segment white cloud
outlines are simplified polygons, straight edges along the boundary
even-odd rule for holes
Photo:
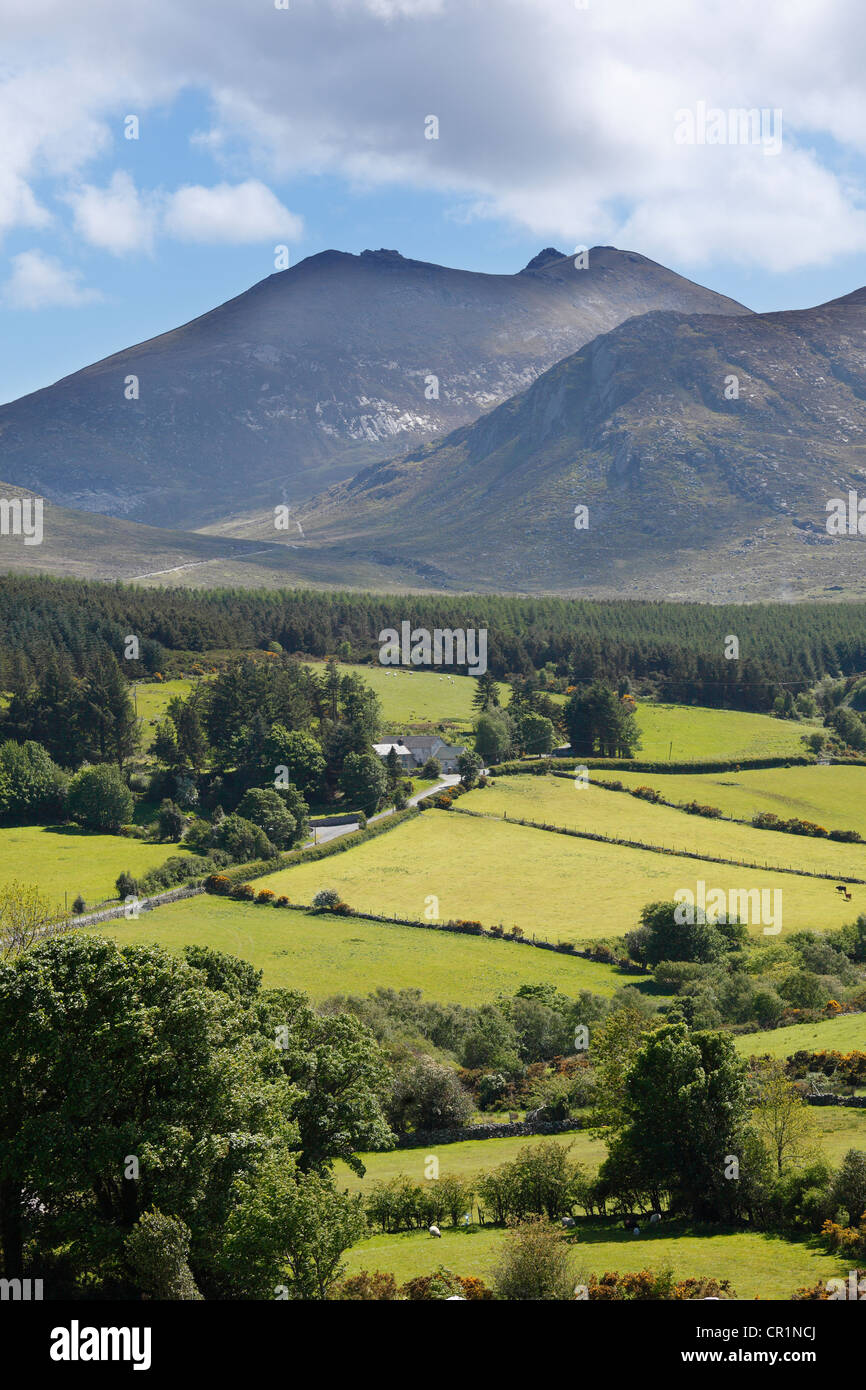
[[[302,220],[289,211],[265,185],[256,179],[233,185],[224,182],[211,187],[192,185],[180,188],[169,197],[164,219],[165,230],[178,239],[196,242],[239,244],[280,237],[295,239],[302,234]]]
[[[151,252],[153,247],[157,213],[154,199],[141,195],[127,172],[117,170],[107,188],[100,188],[85,184],[79,190],[64,195],[73,210],[75,229],[90,244],[118,256],[136,252]]]
[[[65,266],[55,258],[47,256],[36,249],[19,253],[12,257],[13,273],[4,286],[4,300],[9,307],[30,310],[58,307],[75,307],[101,299],[100,292],[80,286],[80,272]]]
[[[866,17],[863,1],[732,0],[698,7],[690,0],[596,0],[584,11],[569,0],[333,0],[291,0],[291,9],[238,5],[237,0],[153,0],[117,15],[115,0],[40,0],[26,8],[17,0],[0,0],[6,76],[0,77],[0,227],[44,222],[42,179],[73,179],[113,141],[122,150],[122,115],[146,112],[191,88],[208,94],[214,115],[196,150],[217,160],[230,184],[180,189],[166,201],[166,228],[187,239],[228,241],[293,236],[298,223],[266,185],[303,173],[336,175],[368,189],[388,185],[437,189],[465,214],[502,218],[562,245],[616,240],[657,258],[701,267],[719,257],[779,271],[865,251],[866,86],[861,79]],[[784,147],[775,159],[747,147],[680,147],[673,142],[674,112],[700,102],[719,107],[782,107]],[[120,194],[114,199],[110,251],[137,232]],[[440,117],[440,140],[424,140],[423,123],[429,113]],[[99,230],[82,212],[81,234]]]

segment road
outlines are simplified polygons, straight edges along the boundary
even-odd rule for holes
[[[354,821],[334,826],[325,826],[318,829],[315,843],[322,844],[339,837],[353,832],[358,829],[358,822]],[[419,801],[449,787],[456,785],[460,780],[458,775],[450,774],[444,776],[433,786],[410,797],[408,804],[415,805]],[[371,824],[395,813],[392,807],[368,819],[368,824]],[[311,847],[314,842],[311,838],[302,848]]]

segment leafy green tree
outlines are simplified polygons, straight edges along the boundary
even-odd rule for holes
[[[15,820],[37,819],[61,814],[65,801],[65,777],[43,746],[33,741],[26,741],[22,744],[10,740],[0,744],[0,817]]]
[[[155,1210],[144,1213],[126,1238],[124,1248],[135,1286],[150,1299],[200,1301],[201,1297],[189,1266],[190,1232],[185,1223]]]
[[[0,959],[8,960],[22,954],[40,941],[68,930],[71,924],[60,907],[52,905],[47,897],[43,895],[35,885],[22,883],[14,880],[0,884]]]
[[[282,851],[296,842],[298,826],[295,818],[286,807],[285,802],[276,791],[269,789],[252,788],[246,792],[238,808],[238,815],[262,829],[270,842]]]
[[[552,720],[530,710],[521,715],[517,724],[517,738],[520,745],[526,753],[545,755],[550,753],[554,745],[555,731]]]
[[[226,994],[212,991],[189,965],[155,946],[123,945],[98,936],[74,933],[37,945],[0,970],[0,1066],[5,1082],[0,1094],[0,1228],[6,1277],[21,1274],[24,1240],[34,1238],[50,1247],[69,1244],[80,1271],[118,1268],[123,1240],[144,1212],[152,1207],[188,1223],[200,1256],[225,1215],[230,1177],[255,1159],[274,1107],[285,1106],[289,1095],[281,1079],[264,1079],[252,1022]],[[39,1192],[43,1206],[38,1212],[28,1196]]]
[[[420,775],[422,779],[429,780],[437,780],[441,777],[442,771],[442,766],[440,761],[435,757],[429,757],[420,769]]]
[[[277,850],[262,829],[239,815],[233,814],[223,818],[213,829],[212,839],[215,846],[226,851],[236,863],[244,863],[259,859],[266,860],[275,857]]]
[[[484,1004],[476,1011],[473,1022],[465,1037],[462,1052],[462,1064],[469,1069],[483,1068],[512,1074],[519,1069],[518,1048],[518,1036],[515,1026],[496,1004]]]
[[[381,761],[374,753],[360,753],[349,752],[344,760],[340,783],[348,804],[359,807],[369,815],[373,814],[378,808],[387,791],[388,783],[386,773]]]
[[[279,723],[271,728],[268,752],[268,760],[276,777],[276,767],[287,767],[291,781],[299,788],[303,796],[308,799],[317,792],[326,768],[326,760],[320,743],[312,734],[299,730],[289,731]]]
[[[70,817],[88,829],[115,830],[130,821],[133,813],[134,801],[132,794],[126,785],[117,766],[110,764],[102,764],[83,768],[72,777],[69,785],[67,805]]]
[[[277,1150],[269,1153],[255,1175],[243,1177],[238,1184],[238,1202],[230,1217],[223,1261],[233,1281],[248,1298],[273,1298],[281,1295],[300,1300],[324,1300],[343,1271],[342,1258],[345,1250],[368,1234],[361,1196],[337,1192],[330,1177],[319,1173],[298,1171],[290,1153]]]
[[[568,730],[571,749],[577,756],[630,757],[640,746],[640,737],[636,719],[631,706],[620,697],[605,683],[597,681],[589,686],[577,689],[566,704],[564,714],[565,725]]]
[[[480,757],[474,752],[468,750],[458,756],[457,764],[461,784],[465,787],[471,787],[477,782],[482,763]]]
[[[847,1212],[848,1224],[855,1227],[860,1224],[866,1214],[866,1151],[850,1148],[846,1153],[842,1163],[833,1181],[832,1192],[835,1205],[842,1208]]]
[[[247,962],[209,947],[198,945],[189,945],[183,948],[183,957],[190,966],[202,975],[208,988],[225,993],[242,1005],[250,1005],[260,992],[263,972]]]
[[[290,1109],[290,1118],[298,1129],[299,1166],[304,1170],[325,1170],[339,1157],[363,1177],[364,1168],[356,1154],[392,1147],[393,1139],[382,1108],[390,1079],[383,1052],[367,1027],[354,1015],[344,1012],[322,1015],[311,1009],[304,995],[289,991],[264,991],[257,1006],[258,1025],[274,1046],[274,1061],[287,1081],[296,1089],[297,1098]]]
[[[512,749],[513,727],[507,714],[503,711],[489,711],[480,715],[474,726],[474,734],[475,750],[486,766],[506,760]]]
[[[393,1124],[402,1131],[412,1128],[419,1130],[453,1129],[469,1123],[473,1110],[471,1097],[461,1084],[454,1070],[430,1057],[421,1057],[397,1075],[394,1080],[389,1112]]]
[[[182,810],[170,798],[166,798],[161,803],[158,814],[158,827],[160,839],[178,842],[182,838],[185,824],[185,820]]]
[[[702,1221],[728,1219],[737,1206],[736,1182],[730,1176],[730,1157],[742,1156],[749,1113],[744,1062],[738,1057],[730,1036],[715,1032],[689,1032],[685,1024],[673,1024],[647,1032],[626,1074],[622,1126],[614,1137],[599,1177],[620,1168],[629,1171],[636,1186],[656,1193],[669,1191],[672,1207]]]
[[[816,1128],[814,1114],[786,1073],[785,1065],[775,1058],[764,1062],[757,1071],[754,1081],[755,1094],[752,1115],[752,1125],[771,1157],[779,1177],[791,1164],[799,1164],[809,1157],[816,1146]]]

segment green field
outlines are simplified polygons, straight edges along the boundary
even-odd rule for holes
[[[449,722],[469,727],[476,712],[472,709],[472,699],[478,687],[474,678],[403,667],[392,668],[376,665],[340,665],[340,672],[354,672],[378,694],[386,724],[395,726],[392,732],[402,730],[412,724]],[[508,688],[502,686],[503,696]]]
[[[782,818],[797,817],[815,822],[829,829],[855,829],[866,838],[866,766],[814,766],[705,774],[668,774],[621,772],[609,775],[603,772],[590,773],[591,778],[615,778],[630,787],[645,784],[655,787],[669,801],[684,802],[694,800],[717,807],[727,816],[750,820],[758,812],[771,812]]]
[[[338,1188],[352,1192],[368,1192],[372,1184],[405,1175],[418,1184],[425,1181],[425,1165],[430,1155],[439,1158],[439,1177],[454,1176],[465,1178],[514,1160],[521,1151],[543,1142],[551,1142],[549,1136],[511,1137],[466,1141],[429,1148],[401,1149],[360,1155],[367,1170],[361,1179],[340,1161],[335,1166],[335,1177]],[[602,1141],[592,1138],[588,1132],[577,1131],[556,1137],[552,1141],[569,1148],[571,1161],[579,1161],[592,1171],[596,1171],[606,1151]]]
[[[839,1257],[825,1254],[815,1243],[756,1232],[692,1228],[676,1223],[644,1228],[638,1238],[611,1222],[582,1223],[573,1240],[575,1283],[592,1273],[671,1269],[677,1278],[712,1277],[728,1279],[738,1299],[788,1299],[795,1288],[847,1272]],[[474,1275],[489,1281],[506,1233],[500,1228],[471,1228],[466,1231],[445,1227],[439,1240],[422,1231],[374,1236],[345,1252],[346,1274],[354,1274],[363,1269],[390,1271],[400,1283],[444,1265],[461,1276]]]
[[[740,1035],[735,1040],[737,1050],[744,1056],[769,1054],[775,1057],[787,1057],[799,1050],[834,1050],[844,1052],[855,1050],[866,1050],[866,1013],[841,1014],[837,1018],[813,1023],[798,1024],[783,1028]]]
[[[71,826],[44,827],[42,826],[3,827],[0,831],[0,883],[15,880],[36,884],[51,901],[63,903],[64,892],[70,904],[79,893],[91,904],[116,895],[115,881],[119,873],[127,868],[136,877],[157,866],[171,856],[186,852],[176,844],[158,844],[120,836],[90,832]]]
[[[635,756],[643,760],[715,760],[779,756],[805,753],[802,737],[820,725],[779,720],[764,714],[725,710],[715,710],[697,706],[667,705],[638,701],[637,720],[641,732],[642,746]]]
[[[866,879],[866,845],[847,845],[799,836],[757,830],[747,826],[690,815],[622,793],[615,793],[587,785],[576,785],[571,777],[517,775],[497,778],[486,789],[473,791],[460,801],[461,808],[518,818],[648,843],[663,848],[683,850],[775,867],[804,869]],[[866,886],[858,890],[855,885],[849,912],[852,918],[866,908]],[[644,774],[643,783],[655,786],[663,779]]]
[[[162,719],[171,700],[178,696],[184,698],[188,695],[194,684],[191,679],[179,678],[161,682],[151,681],[137,683],[133,689],[135,707],[142,733],[142,751],[149,751],[155,732],[154,724]]]
[[[430,810],[387,833],[327,860],[298,865],[262,879],[262,884],[299,902],[310,902],[318,888],[335,887],[350,906],[366,911],[422,918],[431,897],[438,898],[439,919],[476,919],[488,926],[500,923],[546,939],[578,941],[623,933],[636,925],[642,908],[650,901],[671,900],[675,891],[703,879],[710,889],[781,888],[783,895],[783,928],[835,927],[850,919],[853,910],[834,890],[832,882],[767,871],[750,870],[588,841],[453,812]]]
[[[168,950],[179,952],[185,944],[207,945],[242,958],[263,970],[265,986],[301,989],[317,1000],[335,993],[370,993],[376,988],[419,988],[429,998],[475,1005],[494,999],[501,991],[512,993],[524,983],[549,982],[572,997],[584,988],[607,997],[632,977],[620,976],[613,967],[511,943],[397,925],[287,911],[203,895],[167,905],[136,921],[111,922],[103,930],[121,942],[156,941]]]

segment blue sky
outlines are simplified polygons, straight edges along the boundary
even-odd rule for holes
[[[353,252],[385,246],[416,258],[488,272],[516,272],[544,245],[612,244],[639,251],[760,310],[803,307],[845,293],[866,282],[866,215],[863,208],[866,112],[861,75],[862,5],[784,0],[691,4],[684,0],[591,0],[587,9],[569,0],[294,0],[286,11],[265,0],[157,0],[122,14],[107,0],[0,2],[0,313],[0,401],[13,399],[126,346],[182,324],[274,272],[274,245],[287,244],[292,262],[330,247]],[[756,140],[676,143],[674,128],[701,109],[763,108],[779,124],[779,149],[770,153]],[[439,118],[439,139],[425,140],[425,118]],[[125,139],[124,120],[138,116],[139,139]]]

